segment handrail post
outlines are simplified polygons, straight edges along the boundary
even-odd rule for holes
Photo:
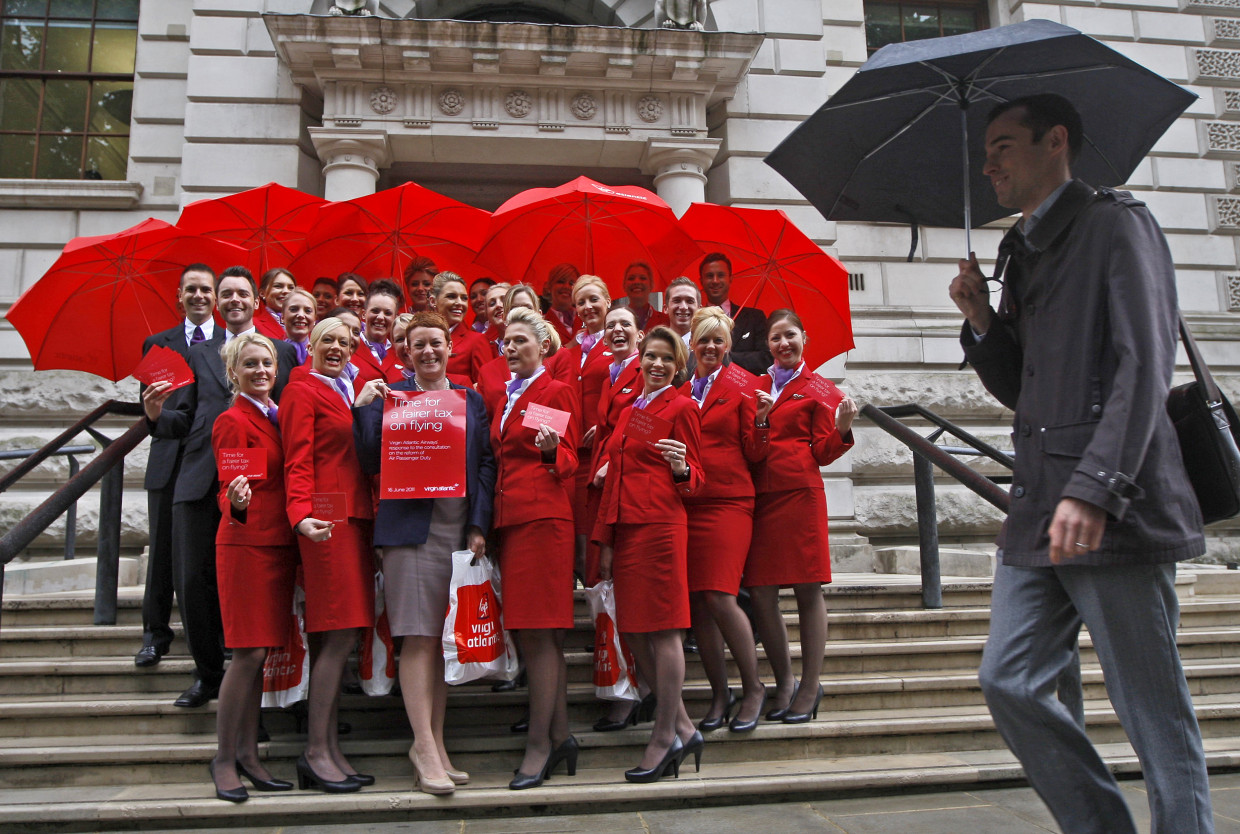
[[[71,504],[66,513],[65,551],[64,560],[73,560],[76,555],[76,527],[77,501]],[[80,466],[75,456],[71,454],[68,457],[69,475],[70,480],[80,472]]]
[[[117,617],[117,600],[119,581],[119,545],[123,492],[124,456],[102,476],[100,483],[100,507],[99,511],[94,609],[94,625],[115,625]],[[89,426],[86,431],[101,445],[101,451],[106,450],[113,441],[94,428]]]
[[[930,461],[917,451],[913,455],[922,588],[923,607],[929,609],[939,609],[943,607],[940,568],[933,466]]]

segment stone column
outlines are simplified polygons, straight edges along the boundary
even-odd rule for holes
[[[641,172],[653,175],[657,193],[673,210],[677,216],[682,216],[691,203],[705,201],[706,172],[715,158],[722,141],[716,138],[688,138],[649,138],[640,163]]]
[[[310,128],[311,139],[324,166],[324,198],[331,201],[342,201],[374,193],[380,168],[391,164],[391,152],[387,132],[362,130]]]

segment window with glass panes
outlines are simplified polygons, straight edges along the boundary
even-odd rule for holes
[[[0,178],[119,179],[126,177],[139,0],[0,0]]]
[[[867,50],[871,54],[884,45],[927,38],[961,34],[987,28],[988,24],[985,2],[877,2],[866,0],[864,7]]]

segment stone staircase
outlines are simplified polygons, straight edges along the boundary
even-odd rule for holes
[[[184,654],[172,654],[151,670],[135,670],[131,657],[141,641],[139,589],[122,589],[118,626],[92,626],[90,593],[5,598],[0,631],[0,830],[58,831],[235,827],[241,825],[329,825],[352,822],[594,812],[623,809],[802,799],[849,791],[885,791],[1019,779],[1019,768],[992,728],[975,676],[989,622],[989,580],[973,578],[946,579],[943,610],[922,610],[917,577],[844,574],[825,590],[831,614],[824,680],[826,694],[818,721],[798,726],[763,723],[752,735],[710,734],[700,774],[684,768],[679,778],[644,786],[625,783],[621,772],[639,759],[650,724],[616,733],[594,733],[588,729],[601,712],[591,688],[590,632],[583,601],[578,601],[578,628],[569,637],[570,721],[583,749],[575,778],[558,771],[541,789],[517,793],[505,789],[525,742],[508,727],[524,713],[525,692],[493,693],[488,684],[458,686],[449,697],[448,736],[456,763],[473,774],[472,783],[447,799],[411,791],[410,732],[397,697],[343,696],[341,717],[354,727],[342,742],[356,768],[378,775],[378,784],[357,794],[251,793],[251,801],[236,807],[214,800],[205,765],[214,752],[214,703],[201,710],[178,710],[170,702],[188,682],[192,664]],[[1181,572],[1177,585],[1183,603],[1180,645],[1212,768],[1240,765],[1240,573],[1205,569]],[[1111,709],[1088,637],[1081,638],[1088,730],[1115,771],[1132,773],[1139,768]],[[265,713],[272,741],[262,746],[274,774],[289,778],[305,740],[286,711]],[[704,714],[709,693],[695,655],[688,655],[686,702],[692,717]],[[790,615],[794,655],[798,636]]]

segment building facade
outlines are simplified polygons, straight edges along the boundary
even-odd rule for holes
[[[828,222],[762,159],[883,43],[1042,18],[1077,27],[1200,96],[1163,137],[1127,184],[1162,222],[1175,258],[1181,305],[1224,389],[1235,395],[1240,326],[1240,3],[1235,0],[1129,0],[1051,4],[996,0],[732,0],[679,4],[703,15],[703,31],[662,28],[663,3],[652,0],[527,0],[514,4],[460,0],[367,0],[364,16],[334,14],[329,0],[0,0],[0,313],[47,269],[70,237],[116,232],[150,216],[173,222],[184,204],[275,181],[332,199],[346,199],[411,181],[488,210],[524,188],[559,184],[583,173],[609,185],[643,184],[682,212],[693,200],[782,210],[849,269],[856,349],[823,368],[863,403],[919,402],[1004,447],[1008,416],[960,365],[959,316],[946,293],[965,242],[960,230],[924,228],[911,261],[908,227]],[[910,453],[862,419],[855,451],[824,471],[838,568],[892,567],[890,547],[916,542]],[[25,447],[47,434],[47,422],[82,413],[110,395],[133,399],[137,387],[67,372],[32,373],[23,343],[7,322],[0,322],[0,444]],[[943,542],[986,551],[998,526],[999,514],[961,488],[943,482],[938,503]],[[139,453],[129,463],[124,540],[135,547],[146,537]],[[36,503],[37,490],[0,497],[0,525],[6,526]],[[973,233],[978,256],[992,259],[1005,221]],[[1238,527],[1221,526],[1212,536],[1212,556],[1231,557]],[[956,148],[926,148],[927,158]]]

